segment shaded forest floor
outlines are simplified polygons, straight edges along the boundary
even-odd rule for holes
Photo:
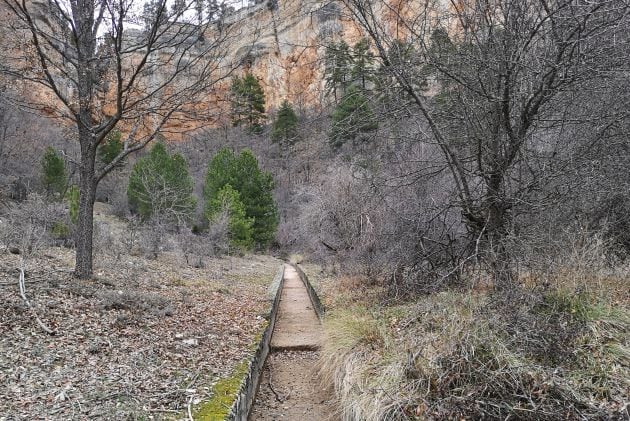
[[[26,293],[42,320],[58,333],[54,336],[46,335],[37,325],[18,294],[18,257],[0,250],[0,420],[48,419],[53,420],[95,419],[110,420],[137,419],[182,419],[188,407],[208,398],[217,379],[228,375],[241,360],[247,356],[266,324],[265,316],[270,308],[267,289],[278,267],[278,261],[272,257],[254,256],[205,259],[205,268],[190,268],[175,253],[161,253],[157,259],[151,260],[138,256],[129,256],[98,262],[94,280],[80,282],[72,277],[73,252],[66,248],[47,248],[29,267],[26,278]]]

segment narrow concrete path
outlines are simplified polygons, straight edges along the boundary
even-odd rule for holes
[[[300,278],[298,273],[292,266],[286,265],[284,275],[284,285],[281,295],[277,322],[272,336],[271,347],[273,351],[292,350],[315,350],[319,349],[322,336],[322,328],[305,286]]]
[[[263,373],[260,385],[250,416],[250,421],[290,420],[295,421],[335,421],[341,419],[335,415],[332,391],[321,386],[316,367],[322,336],[322,326],[310,300],[308,293],[297,272],[293,267],[286,265],[284,276],[284,285],[281,295],[278,316],[271,342],[272,351],[267,360]]]

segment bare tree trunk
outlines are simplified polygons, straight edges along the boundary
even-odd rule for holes
[[[513,270],[512,265],[513,257],[507,245],[509,234],[509,226],[510,222],[509,205],[506,200],[506,193],[503,186],[504,172],[500,165],[492,170],[492,172],[487,181],[487,187],[486,200],[483,206],[487,213],[485,227],[476,226],[480,231],[474,234],[481,236],[485,233],[487,244],[485,248],[485,259],[489,266],[495,287],[500,290],[511,290],[515,288],[518,276]]]
[[[93,264],[92,247],[93,249],[93,212],[97,182],[94,176],[95,156],[96,149],[91,144],[90,140],[85,140],[81,139],[82,151],[80,177],[79,185],[80,191],[79,211],[77,223],[76,242],[76,253],[75,276],[81,279],[88,279],[92,276]],[[80,136],[92,136],[87,130],[80,128]]]
[[[487,202],[485,206],[488,212],[487,223],[487,231],[489,238],[488,257],[495,287],[500,290],[511,290],[516,288],[518,275],[513,271],[512,264],[513,257],[507,245],[509,235],[510,213],[510,205],[504,183],[510,167],[510,159],[504,156],[499,146],[503,142],[497,141],[492,144],[491,163],[487,180]]]
[[[95,192],[93,185],[87,185],[81,179],[80,188],[81,193],[80,198],[80,210],[78,220],[76,238],[76,256],[75,275],[81,279],[89,279],[92,275],[93,260],[92,256],[93,212]]]

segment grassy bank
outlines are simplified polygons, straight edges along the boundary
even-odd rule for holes
[[[357,279],[342,279],[337,286],[337,297],[326,317],[326,338],[322,362],[323,371],[334,384],[347,420],[454,419],[527,419],[531,420],[580,419],[622,419],[628,416],[630,381],[630,315],[626,290],[627,280],[617,278],[595,288],[555,279],[552,287],[547,279],[545,283],[532,282],[508,299],[485,291],[444,291],[403,303],[383,304],[373,297],[383,297],[378,287],[357,287]]]

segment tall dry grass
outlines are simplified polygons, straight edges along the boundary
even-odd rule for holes
[[[449,290],[419,298],[412,302],[387,306],[380,304],[378,299],[366,300],[368,296],[377,297],[355,279],[343,282],[334,310],[327,315],[325,323],[326,340],[322,352],[322,374],[334,385],[341,402],[343,420],[466,419],[514,419],[537,420],[594,419],[628,419],[630,402],[630,308],[628,270],[608,264],[597,244],[590,244],[587,249],[577,247],[554,268],[544,273],[528,272],[522,289],[507,298],[485,290]]]

